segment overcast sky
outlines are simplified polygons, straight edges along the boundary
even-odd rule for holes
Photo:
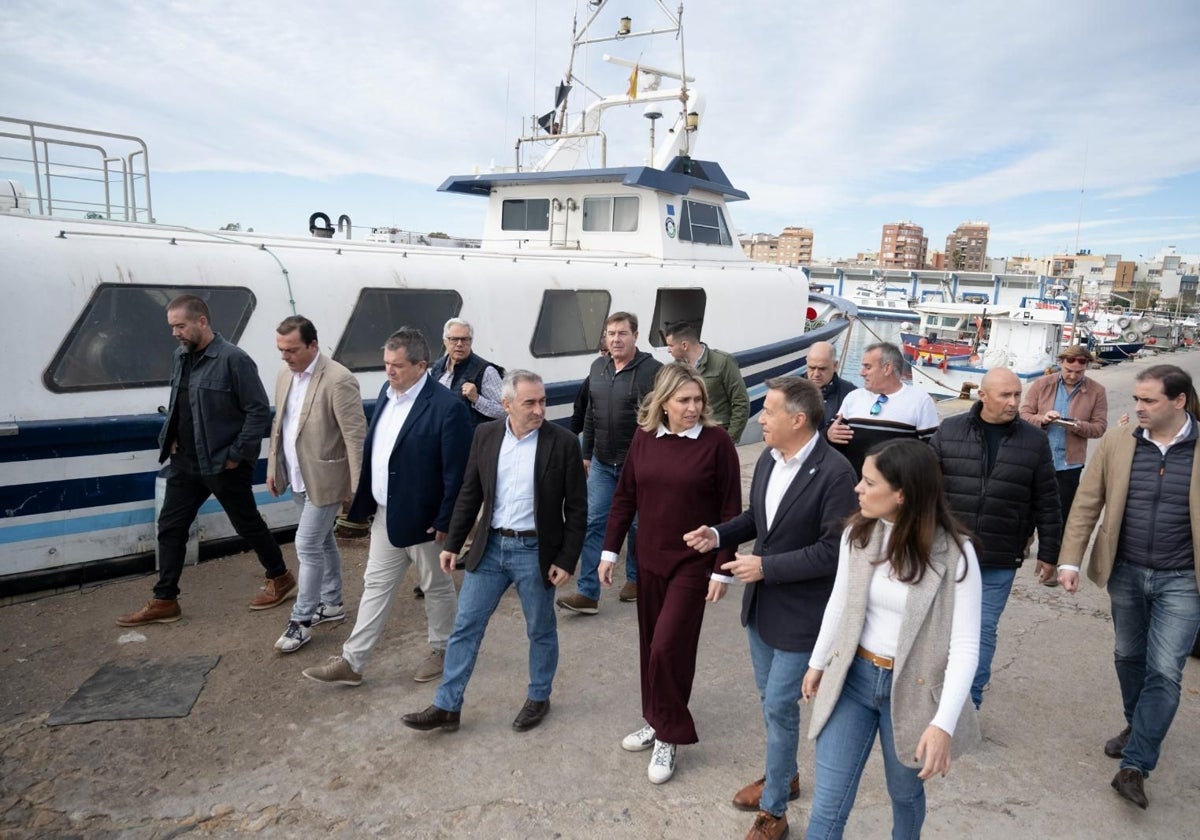
[[[1200,253],[1200,5],[1193,0],[968,0],[951,4],[929,0],[768,0],[745,2],[690,1],[684,13],[687,67],[709,104],[694,156],[717,161],[751,200],[733,205],[734,224],[742,233],[777,232],[787,224],[813,227],[816,257],[843,257],[878,248],[882,223],[907,220],[923,225],[934,249],[959,222],[982,219],[991,223],[991,256],[1061,252],[1078,247],[1135,258],[1174,244],[1183,253]],[[0,15],[0,114],[137,135],[148,142],[158,221],[211,228],[235,221],[264,232],[305,233],[311,211],[350,215],[356,226],[389,225],[475,237],[482,226],[483,200],[435,192],[444,177],[511,163],[522,116],[547,111],[567,60],[571,16],[588,10],[587,0],[308,3],[261,0],[252,3],[6,0]],[[596,50],[676,66],[674,54],[634,38]],[[660,21],[653,3],[620,0],[604,12],[632,15],[636,31]],[[620,90],[629,71],[605,65],[589,71],[588,81],[610,93]],[[633,150],[645,146],[645,120],[631,120]]]

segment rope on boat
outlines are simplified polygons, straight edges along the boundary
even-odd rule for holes
[[[922,367],[909,363],[910,372],[919,373],[934,384],[947,391],[953,392],[954,388],[928,372]],[[887,340],[876,332],[868,325],[859,318],[851,318],[851,325],[856,322],[860,323],[863,328],[879,342],[886,342]]]
[[[211,231],[186,228],[191,232],[227,242],[231,244],[247,246],[265,252],[275,260],[283,276],[287,291],[288,301],[292,311],[292,315],[297,315],[296,304],[290,280],[290,273],[280,258],[274,252],[263,243],[255,244],[223,236]]]

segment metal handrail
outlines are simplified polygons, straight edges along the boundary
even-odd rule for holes
[[[104,218],[120,217],[127,221],[153,220],[147,144],[136,136],[63,125],[0,116],[0,125],[17,126],[21,131],[0,131],[0,137],[29,142],[28,158],[4,158],[29,165],[34,182],[37,213],[53,216],[55,203],[53,186],[54,180],[102,181],[104,190],[103,204],[95,201],[58,199],[59,205],[104,206]],[[68,147],[91,150],[97,154],[99,166],[51,159],[51,147]],[[130,151],[123,148],[111,153],[107,145],[75,139],[81,136],[118,141],[124,145],[133,144],[136,148]],[[121,188],[116,208],[111,192],[114,170],[119,170]],[[138,179],[143,182],[145,191],[145,210],[139,210]],[[101,180],[72,173],[90,171],[103,173]]]

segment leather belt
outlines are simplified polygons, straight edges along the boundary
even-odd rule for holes
[[[517,538],[533,538],[537,536],[537,530],[524,530],[520,531],[506,528],[492,528],[491,531],[504,537]]]
[[[878,655],[859,645],[856,651],[857,656],[866,660],[878,667],[885,670],[893,670],[894,660],[895,659]]]

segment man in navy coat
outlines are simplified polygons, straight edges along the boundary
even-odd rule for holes
[[[400,327],[385,343],[383,356],[388,382],[380,392],[366,437],[359,484],[348,517],[363,522],[374,513],[363,593],[355,626],[343,647],[342,657],[334,657],[327,665],[304,670],[303,675],[319,682],[359,685],[368,655],[380,637],[399,584],[411,564],[416,564],[424,597],[431,651],[413,676],[419,682],[431,681],[442,674],[445,648],[455,621],[456,597],[453,579],[439,567],[439,555],[463,478],[473,430],[466,404],[427,375],[430,353],[425,337],[416,328]]]
[[[684,537],[698,551],[755,540],[752,554],[738,554],[722,567],[745,584],[741,620],[748,633],[751,656],[766,729],[765,775],[739,790],[732,801],[736,808],[758,811],[752,835],[777,838],[787,833],[786,802],[800,795],[796,757],[799,740],[799,702],[801,685],[836,575],[840,540],[846,518],[857,509],[856,475],[849,462],[820,436],[824,398],[815,384],[799,377],[785,376],[768,380],[763,410],[758,420],[767,446],[757,462],[751,484],[749,507],[742,514],[716,527],[702,526]]]

